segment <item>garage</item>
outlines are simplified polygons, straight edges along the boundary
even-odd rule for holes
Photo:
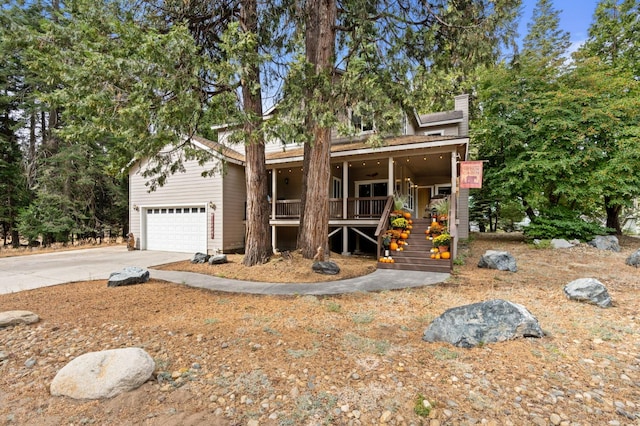
[[[178,207],[146,208],[146,249],[151,250],[192,253],[200,252],[207,253],[207,223],[206,208],[198,206]]]

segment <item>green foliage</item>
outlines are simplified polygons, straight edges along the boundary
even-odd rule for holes
[[[543,214],[533,219],[529,226],[525,227],[524,234],[526,239],[531,240],[535,239],[548,240],[556,238],[569,240],[576,239],[583,241],[588,241],[597,235],[605,235],[613,230],[607,229],[596,223],[585,221],[573,212],[560,208],[548,210]]]
[[[418,394],[415,400],[414,406],[414,410],[415,414],[421,417],[428,417],[432,409],[432,407],[430,403],[422,394]]]

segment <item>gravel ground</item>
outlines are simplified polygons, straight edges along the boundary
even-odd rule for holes
[[[29,309],[42,317],[38,324],[0,329],[0,424],[37,425],[321,425],[472,425],[640,425],[640,270],[624,265],[625,258],[640,247],[640,239],[621,238],[622,253],[602,252],[585,245],[563,250],[535,249],[510,235],[478,236],[460,252],[466,257],[449,281],[437,286],[409,290],[326,297],[282,297],[223,294],[156,281],[131,287],[106,288],[106,281],[82,282],[0,296],[0,310]],[[499,297],[525,306],[536,316],[548,336],[541,339],[524,339],[466,349],[420,340],[428,323],[449,308]],[[142,347],[157,361],[153,379],[136,390],[105,401],[82,401],[50,396],[48,388],[55,374],[73,358],[86,352],[131,346]],[[616,305],[608,309],[566,300],[561,288],[573,279],[595,277],[606,285]],[[479,269],[476,265],[481,254],[488,249],[507,250],[517,258],[519,271],[515,273]],[[432,407],[428,414],[423,399]]]

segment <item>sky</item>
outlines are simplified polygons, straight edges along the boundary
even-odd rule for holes
[[[572,43],[570,51],[574,51],[587,39],[588,33],[588,29],[592,22],[594,13],[599,0],[553,0],[553,8],[560,11],[560,29],[570,32],[570,39]],[[530,21],[532,13],[537,0],[523,0],[523,14],[519,26],[519,33],[521,38],[527,34],[527,25]]]

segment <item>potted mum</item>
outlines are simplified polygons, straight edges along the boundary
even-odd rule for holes
[[[449,247],[451,242],[451,235],[447,233],[443,233],[433,238],[433,243],[434,247],[438,247],[438,248],[440,252],[444,252],[449,251]]]

